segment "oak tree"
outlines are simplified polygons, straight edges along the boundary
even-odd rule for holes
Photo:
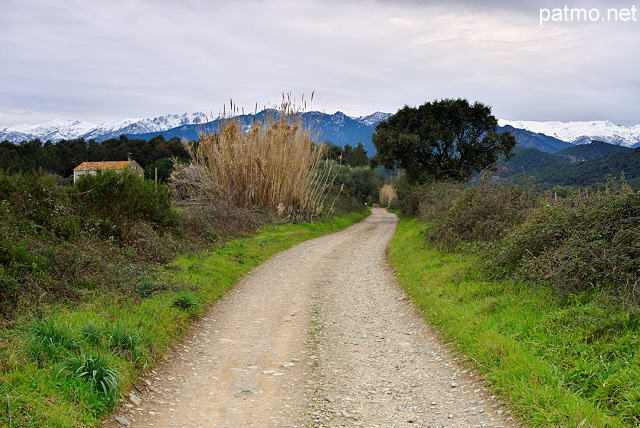
[[[497,133],[498,120],[491,113],[491,107],[478,102],[471,104],[467,99],[443,99],[425,103],[418,107],[405,106],[386,120],[378,124],[372,138],[377,151],[375,161],[387,168],[400,168],[405,170],[408,179],[415,184],[435,180],[451,179],[463,181],[469,178],[473,172],[483,170],[495,164],[502,153],[509,159],[516,144],[515,136],[507,132]]]

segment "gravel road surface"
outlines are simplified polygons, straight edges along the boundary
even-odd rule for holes
[[[397,217],[381,209],[373,209],[372,215],[345,230],[303,243],[274,257],[250,273],[194,326],[187,339],[169,353],[123,402],[122,406],[103,423],[102,427],[353,427],[514,427],[518,426],[477,377],[459,364],[441,343],[433,329],[425,323],[397,285],[386,261],[386,249],[397,224]]]

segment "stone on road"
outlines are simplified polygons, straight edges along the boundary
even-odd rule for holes
[[[518,426],[485,387],[444,348],[432,328],[427,326],[396,284],[386,261],[386,249],[397,224],[397,217],[381,209],[373,209],[372,215],[345,230],[306,242],[277,255],[254,270],[195,324],[186,340],[174,348],[140,384],[136,400],[128,400],[101,426],[108,427],[122,426],[115,417],[129,421],[133,427],[351,427],[513,427]]]

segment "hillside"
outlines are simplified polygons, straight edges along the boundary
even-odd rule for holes
[[[514,155],[509,162],[505,162],[503,158],[500,162],[500,176],[505,177],[509,177],[514,175],[521,174],[547,167],[560,165],[570,162],[566,157],[559,156],[545,152],[536,148],[525,147],[518,144],[514,150]]]
[[[536,149],[548,153],[553,153],[565,148],[572,147],[572,144],[544,134],[532,132],[524,129],[516,128],[510,125],[498,126],[498,132],[502,132],[506,131],[515,136],[519,146]]]
[[[623,176],[629,184],[635,188],[640,188],[640,149],[631,149],[631,150],[603,156],[580,162],[568,163],[557,163],[539,168],[533,168],[518,174],[513,178],[521,180],[530,179],[544,186],[596,186],[606,182],[611,178],[616,179]]]
[[[599,141],[593,141],[588,144],[582,144],[565,148],[555,153],[556,155],[569,157],[578,161],[585,160],[590,160],[595,158],[601,156],[631,151],[633,149],[626,147]]]

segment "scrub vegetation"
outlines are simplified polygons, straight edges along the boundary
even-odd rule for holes
[[[327,151],[308,138],[293,116],[290,122],[275,115],[270,122],[251,129],[246,138],[269,141],[269,151],[279,163],[271,171],[280,178],[280,191],[268,204],[252,198],[262,194],[253,183],[267,173],[266,164],[256,165],[258,174],[244,187],[237,181],[223,192],[235,191],[237,195],[220,194],[218,186],[205,191],[201,181],[185,182],[181,162],[172,162],[173,178],[168,184],[146,180],[132,173],[103,172],[83,176],[71,185],[69,179],[40,170],[10,171],[0,169],[0,427],[83,427],[95,425],[132,387],[141,372],[151,369],[167,349],[183,337],[192,321],[198,318],[245,273],[274,254],[300,242],[345,227],[367,214],[362,200],[378,200],[375,186],[364,196],[348,182],[334,184],[337,168],[344,168],[344,176],[361,174],[326,157]],[[283,172],[296,162],[308,169],[296,169],[300,182]],[[233,152],[225,159],[236,166],[247,153]],[[191,145],[192,155],[201,160],[207,156]],[[277,138],[291,137],[298,146],[286,139],[279,142],[288,149],[280,151]],[[249,143],[241,134],[234,135],[240,145]],[[303,156],[305,149],[310,162],[288,156]],[[221,136],[208,135],[210,142],[221,141]],[[305,187],[309,193],[296,193],[295,187]],[[244,169],[236,178],[251,173]],[[236,126],[230,121],[228,133]],[[191,168],[204,166],[196,162]]]
[[[637,426],[640,422],[640,364],[638,272],[640,267],[640,193],[622,182],[610,182],[598,192],[588,193],[567,189],[563,198],[521,187],[485,183],[476,185],[442,182],[400,189],[394,206],[406,211],[390,250],[391,262],[398,271],[399,280],[428,320],[436,325],[454,348],[465,355],[468,363],[481,371],[495,389],[516,411],[527,426],[607,426]]]

